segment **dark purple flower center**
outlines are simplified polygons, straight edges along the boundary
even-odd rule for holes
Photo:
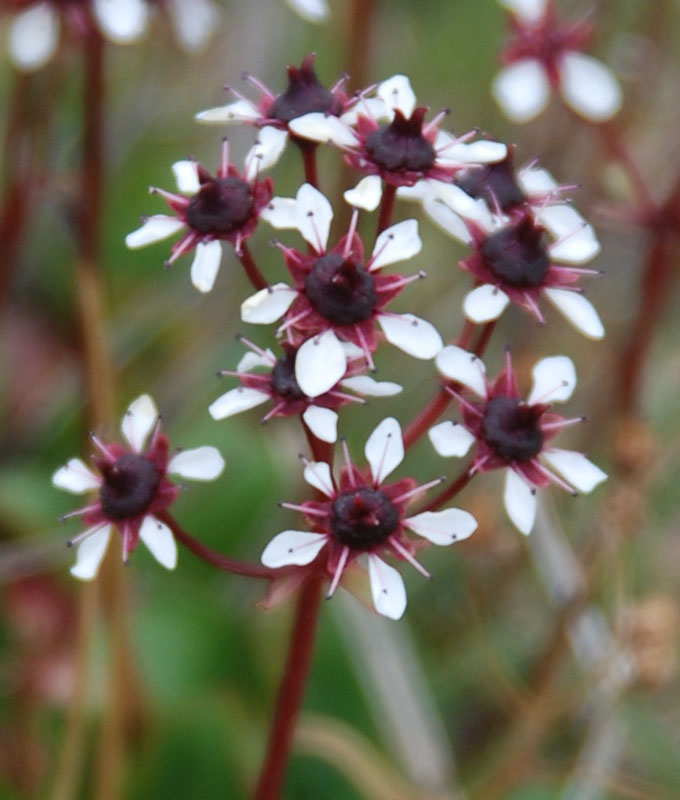
[[[519,289],[539,287],[543,283],[550,267],[550,259],[543,241],[543,230],[534,223],[531,217],[526,216],[518,223],[491,235],[483,242],[480,252],[486,264],[497,279],[510,286]]]
[[[526,202],[526,198],[515,179],[515,174],[509,157],[502,161],[490,165],[468,169],[456,175],[455,183],[469,195],[477,199],[483,199],[492,207],[498,206],[506,212],[521,205]]]
[[[269,117],[286,123],[308,113],[317,112],[336,114],[340,112],[340,104],[331,92],[326,89],[319,81],[313,68],[311,57],[307,57],[303,62],[300,68],[289,66],[287,70],[289,79],[289,85],[283,93],[279,94],[267,113]]]
[[[332,506],[330,524],[332,532],[337,541],[355,550],[369,550],[383,543],[398,528],[400,517],[398,510],[383,491],[365,488],[343,493],[337,497]]]
[[[133,518],[145,513],[149,508],[156,495],[162,477],[160,471],[154,462],[136,453],[126,453],[118,458],[113,464],[105,466],[102,470],[104,480],[100,492],[101,507],[105,515],[111,519],[118,520]]]
[[[316,311],[332,323],[339,325],[350,325],[364,321],[371,316],[376,306],[377,299],[373,276],[352,258],[344,259],[340,253],[329,253],[316,260],[312,269],[305,281],[305,289],[307,297]]]
[[[540,407],[525,405],[517,398],[500,395],[493,398],[486,404],[481,425],[481,431],[484,441],[501,457],[510,462],[524,462],[530,460],[542,450],[543,436],[539,425]]]
[[[295,374],[295,366],[296,350],[290,349],[281,357],[277,361],[272,372],[272,386],[277,395],[286,399],[293,400],[299,400],[305,398],[306,396],[299,386]]]
[[[202,234],[212,234],[219,235],[231,233],[245,223],[253,212],[254,204],[251,186],[245,181],[237,177],[211,179],[204,183],[199,190],[191,199],[185,211],[188,225],[194,230]]]
[[[408,119],[397,109],[393,121],[389,124],[382,126],[367,137],[365,148],[373,162],[386,171],[395,172],[425,172],[433,167],[436,156],[435,149],[422,133],[422,122],[427,109],[418,107]]]

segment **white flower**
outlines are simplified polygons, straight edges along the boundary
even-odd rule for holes
[[[566,419],[550,410],[550,403],[568,401],[576,385],[576,375],[573,363],[567,356],[548,357],[537,362],[533,370],[533,387],[526,401],[520,399],[516,380],[508,353],[505,368],[493,383],[488,381],[483,364],[479,358],[456,346],[448,346],[436,357],[436,365],[443,376],[470,391],[478,400],[470,401],[449,386],[449,391],[456,397],[463,417],[463,423],[442,422],[429,430],[429,437],[439,455],[462,457],[476,443],[472,472],[483,472],[505,468],[504,506],[511,521],[524,534],[530,533],[536,516],[536,487],[543,487],[553,483],[572,493],[589,493],[608,476],[582,453],[552,447],[547,443],[565,427],[583,421],[583,417]]]
[[[295,281],[295,288],[281,282],[260,291],[242,303],[241,318],[246,323],[269,324],[284,316],[280,328],[299,349],[296,361],[296,378],[301,389],[309,396],[317,396],[333,387],[346,373],[346,359],[342,344],[349,341],[362,350],[370,367],[373,367],[372,354],[378,347],[377,324],[387,341],[416,358],[431,359],[441,349],[443,342],[432,324],[412,314],[401,314],[385,311],[384,306],[408,283],[422,277],[422,273],[409,277],[381,274],[382,267],[413,257],[422,247],[416,219],[406,220],[393,225],[378,236],[370,258],[363,263],[363,245],[356,232],[357,212],[353,216],[349,231],[332,249],[326,250],[333,211],[325,196],[309,184],[303,184],[295,198],[275,198],[262,217],[277,228],[296,228],[314,250],[311,254],[281,246],[289,270]]]
[[[618,112],[622,103],[622,92],[614,73],[602,62],[580,51],[590,37],[590,28],[585,22],[561,21],[557,19],[551,0],[501,0],[501,4],[510,10],[514,19],[515,35],[503,54],[506,65],[495,77],[492,87],[493,95],[503,111],[515,123],[531,121],[548,106],[551,88],[557,88],[566,104],[577,114],[595,123],[608,120]]]
[[[69,544],[78,545],[76,563],[70,571],[74,576],[83,580],[94,579],[104,557],[113,527],[121,532],[124,562],[141,539],[157,561],[168,569],[175,569],[177,558],[177,547],[170,525],[172,521],[167,511],[180,489],[166,475],[172,473],[187,479],[206,481],[218,478],[224,467],[224,460],[215,447],[207,446],[181,451],[170,458],[167,438],[161,433],[158,411],[150,395],[142,395],[131,403],[122,420],[121,429],[129,448],[113,443],[107,445],[92,434],[91,438],[99,453],[93,460],[97,471],[90,469],[80,458],[73,458],[55,472],[52,481],[55,486],[75,494],[81,494],[98,490],[98,498],[82,509],[66,514],[63,518],[82,517],[87,527],[85,531],[74,538]]]
[[[305,461],[304,479],[325,497],[297,505],[285,503],[281,505],[302,512],[316,532],[287,530],[276,535],[263,551],[262,561],[265,566],[276,568],[290,565],[320,567],[332,578],[327,596],[331,597],[347,568],[357,560],[366,560],[374,606],[377,612],[392,619],[400,619],[406,607],[406,593],[401,574],[379,556],[386,553],[400,560],[406,560],[423,574],[429,575],[414,557],[418,545],[406,535],[407,529],[435,545],[445,545],[468,538],[478,526],[475,519],[463,509],[451,508],[436,512],[426,511],[410,517],[405,516],[406,506],[439,480],[420,486],[409,477],[387,485],[383,482],[402,463],[404,452],[401,429],[396,419],[388,418],[380,423],[367,440],[364,452],[369,465],[368,472],[359,471],[351,462],[345,446],[345,466],[336,485],[328,463]]]

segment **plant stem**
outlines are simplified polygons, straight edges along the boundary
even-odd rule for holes
[[[445,390],[442,384],[436,394],[409,425],[403,435],[404,448],[407,450],[416,442],[420,439],[429,428],[445,410],[453,397]]]
[[[397,187],[383,181],[383,190],[378,223],[376,233],[376,237],[390,225],[392,217],[396,195]]]
[[[166,524],[171,530],[176,539],[183,545],[201,559],[223,571],[242,576],[254,578],[271,580],[286,574],[286,569],[273,569],[257,564],[253,564],[224,556],[194,538],[179,525],[172,515],[165,511],[157,513],[158,519]]]
[[[311,574],[305,581],[300,590],[286,666],[279,689],[266,755],[254,795],[254,800],[276,800],[280,799],[287,762],[297,719],[303,698],[311,663],[321,601],[322,575]]]
[[[468,466],[449,486],[444,489],[424,506],[418,510],[418,513],[435,510],[450,500],[461,491],[470,481],[476,473]]]
[[[291,136],[291,141],[296,144],[302,155],[305,177],[305,181],[310,184],[315,188],[319,188],[318,180],[317,161],[316,156],[318,148],[318,143],[295,136]]]
[[[247,276],[256,290],[260,290],[267,287],[268,283],[260,271],[254,259],[246,242],[241,243],[241,252],[238,257],[245,270]]]

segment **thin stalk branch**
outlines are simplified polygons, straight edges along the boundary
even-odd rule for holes
[[[322,595],[321,591],[323,576],[311,573],[300,589],[286,666],[279,689],[266,755],[254,795],[254,800],[279,800],[296,723],[302,702],[310,669]]]
[[[245,271],[248,278],[255,289],[260,290],[267,287],[269,285],[259,269],[249,249],[247,242],[241,243],[241,251],[238,257]]]
[[[195,555],[218,569],[237,575],[260,579],[275,580],[288,572],[284,569],[273,569],[258,564],[254,564],[225,556],[213,550],[193,537],[180,526],[171,514],[166,511],[157,513],[157,518],[168,526],[177,540]]]

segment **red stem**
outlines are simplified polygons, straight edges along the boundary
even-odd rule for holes
[[[312,574],[304,582],[300,591],[286,665],[279,690],[266,754],[254,795],[254,800],[279,800],[296,723],[302,702],[310,668],[321,601],[321,589],[323,576]]]
[[[241,243],[241,251],[238,257],[245,270],[247,276],[256,290],[260,290],[267,287],[268,283],[260,271],[248,247],[247,242]]]
[[[445,410],[452,398],[442,385],[437,393],[422,410],[414,420],[409,425],[403,435],[404,447],[406,451],[423,435]]]
[[[670,237],[668,230],[661,230],[656,235],[650,249],[643,273],[640,290],[641,297],[637,315],[631,330],[629,340],[623,351],[620,366],[620,374],[618,403],[622,413],[629,413],[633,411],[638,394],[642,372],[653,334],[654,328],[665,299],[669,296],[671,276]]]
[[[397,187],[389,183],[383,182],[383,190],[381,203],[378,223],[376,233],[376,237],[390,225],[394,207]]]
[[[281,577],[288,572],[284,569],[275,569],[230,558],[215,551],[200,542],[193,537],[180,526],[171,514],[164,510],[155,515],[168,526],[177,540],[197,556],[213,566],[230,573],[247,577],[270,580]]]
[[[474,354],[481,358],[486,350],[490,341],[492,335],[497,322],[497,320],[493,320],[485,324],[479,335],[477,342],[473,350]]]
[[[305,181],[317,189],[319,188],[318,181],[317,161],[316,156],[318,148],[318,143],[292,136],[291,139],[298,147],[302,155],[305,177]]]
[[[5,162],[5,188],[0,216],[0,241],[2,245],[0,252],[0,307],[4,301],[15,268],[21,240],[33,195],[33,186],[35,150],[28,134],[27,121],[27,102],[31,85],[29,76],[15,71],[9,103],[9,116],[6,127],[4,152],[11,155]]]
[[[469,465],[452,483],[433,498],[424,506],[418,509],[418,514],[427,511],[436,510],[450,500],[464,488],[477,473],[472,471]]]

